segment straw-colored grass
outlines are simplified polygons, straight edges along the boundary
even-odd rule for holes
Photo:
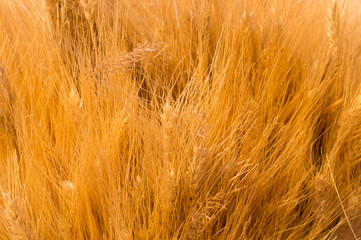
[[[356,239],[361,236],[361,30],[360,4],[354,0],[255,0],[1,0],[0,8],[0,239],[336,239]]]

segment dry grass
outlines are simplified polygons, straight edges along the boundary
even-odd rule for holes
[[[361,56],[360,5],[357,1],[291,0],[138,0],[7,0],[0,3],[0,239],[356,239],[361,236],[361,81]]]

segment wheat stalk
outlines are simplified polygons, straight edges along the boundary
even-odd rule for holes
[[[332,58],[335,60],[338,58],[340,45],[340,35],[341,25],[340,20],[341,22],[339,10],[338,1],[334,1],[332,5],[332,9],[331,7],[329,11],[328,23],[329,21],[327,34],[329,41],[329,47],[331,54]]]
[[[1,216],[5,219],[11,238],[17,240],[30,239],[30,238],[27,232],[27,228],[24,219],[25,217],[23,212],[21,206],[18,201],[10,197],[9,193],[8,193],[4,191],[0,191],[2,196],[3,205],[0,209]]]

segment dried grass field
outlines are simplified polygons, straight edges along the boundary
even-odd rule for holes
[[[247,240],[270,239],[357,239],[361,236],[361,5],[354,0],[0,0],[0,240],[45,239],[243,239]]]

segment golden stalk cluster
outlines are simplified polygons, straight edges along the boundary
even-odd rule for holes
[[[353,0],[272,0],[6,0],[0,1],[0,239],[338,239],[359,239],[361,235],[361,30],[360,2]]]

